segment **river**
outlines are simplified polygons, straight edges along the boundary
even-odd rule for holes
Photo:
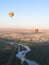
[[[18,46],[18,54],[17,52],[16,57],[20,59],[21,60],[21,64],[23,65],[24,60],[27,64],[28,62],[28,65],[40,65],[34,61],[32,61],[26,58],[25,57],[28,52],[32,50],[28,47],[30,46],[24,46],[24,45],[11,42],[4,42],[12,45],[15,44],[19,45]],[[20,49],[20,46],[24,47],[26,50],[24,50],[20,51],[21,47]]]
[[[21,45],[23,44],[18,44],[18,46],[22,46],[27,49],[23,51],[18,51],[18,53],[16,54],[16,58],[17,57],[22,61],[22,65],[23,65],[23,63],[24,61],[28,63],[28,65],[40,65],[34,61],[28,60],[30,59],[25,58],[25,55],[30,51],[32,50],[27,46]],[[20,48],[18,47],[18,50],[22,48]]]

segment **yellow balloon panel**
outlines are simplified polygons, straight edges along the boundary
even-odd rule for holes
[[[14,16],[14,12],[9,12],[9,16],[12,17]]]

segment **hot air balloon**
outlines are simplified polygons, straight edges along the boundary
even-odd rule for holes
[[[12,17],[14,16],[14,12],[9,12],[9,16]]]
[[[39,33],[39,29],[35,29],[36,34],[38,31]]]

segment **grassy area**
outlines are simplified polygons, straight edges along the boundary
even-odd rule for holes
[[[20,61],[17,57],[16,59],[16,55],[18,51],[17,52],[18,48],[16,44],[11,45],[11,44],[4,43],[9,41],[12,42],[17,42],[11,39],[1,38],[0,39],[0,65],[21,65],[21,59]],[[25,61],[24,64],[25,65],[27,65]],[[21,48],[22,50],[24,49],[22,48]]]
[[[26,57],[31,60],[33,60],[41,64],[42,65],[49,65],[49,43],[45,42],[47,43],[43,43],[32,45],[30,46],[31,50],[31,51],[27,53]]]

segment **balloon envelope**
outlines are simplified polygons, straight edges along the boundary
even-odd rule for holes
[[[9,16],[12,17],[14,16],[14,12],[9,12]]]
[[[35,29],[36,34],[38,31],[39,33],[39,29]]]

